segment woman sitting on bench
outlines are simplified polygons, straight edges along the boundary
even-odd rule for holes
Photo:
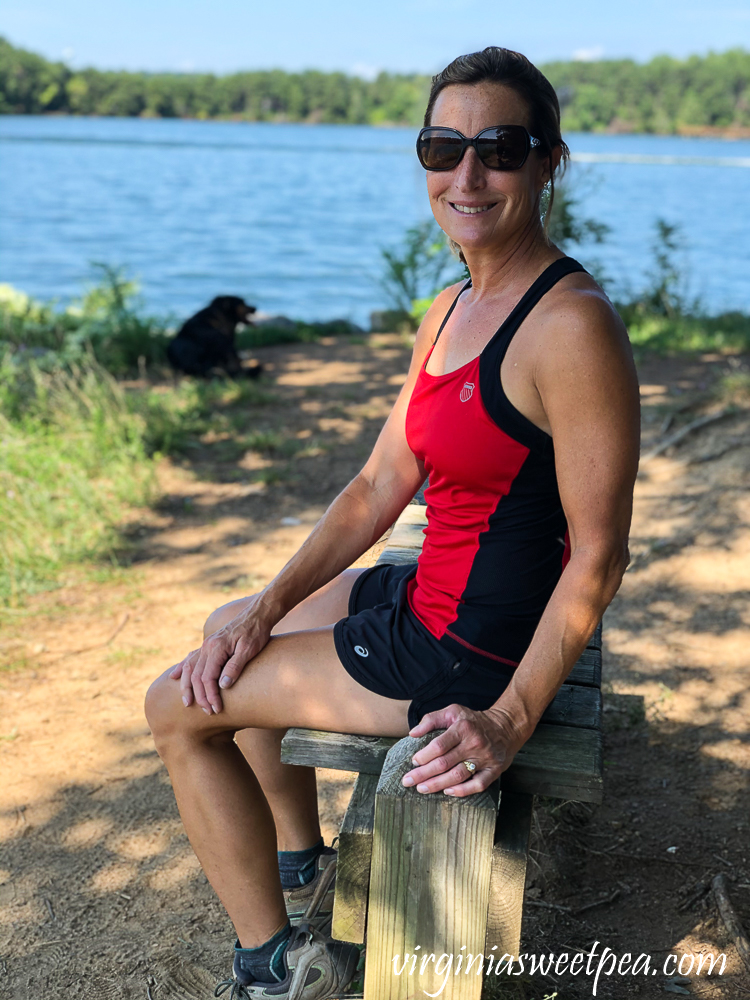
[[[435,77],[417,149],[435,218],[466,261],[472,278],[440,293],[419,328],[407,379],[365,467],[332,503],[299,551],[262,592],[219,608],[207,619],[204,644],[154,682],[147,696],[146,713],[193,848],[237,930],[232,978],[216,988],[234,998],[267,997],[318,1000],[341,993],[354,976],[359,950],[325,936],[335,855],[320,838],[314,769],[280,764],[280,739],[288,727],[399,737],[446,729],[419,753],[416,768],[403,779],[421,791],[463,796],[485,789],[508,767],[570,671],[619,586],[628,561],[627,541],[639,442],[638,388],[626,331],[603,291],[583,268],[548,241],[539,211],[544,190],[552,204],[555,173],[569,152],[561,137],[558,100],[549,82],[525,57],[500,47],[458,58]],[[426,478],[427,528],[419,565],[348,569],[393,523]]]

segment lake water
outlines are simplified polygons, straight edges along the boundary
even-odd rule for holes
[[[366,324],[370,310],[386,305],[378,283],[381,248],[397,244],[405,228],[429,214],[423,172],[413,152],[415,130],[343,126],[281,125],[168,120],[98,119],[0,116],[0,279],[41,298],[71,299],[92,278],[91,261],[122,265],[140,282],[147,309],[184,317],[218,294],[241,294],[264,311],[311,319],[346,317]],[[577,161],[569,174],[584,213],[611,226],[605,245],[568,249],[586,264],[596,259],[618,287],[638,288],[647,280],[654,221],[658,215],[683,227],[691,293],[700,295],[710,310],[750,309],[750,143],[668,137],[575,134],[566,137]]]

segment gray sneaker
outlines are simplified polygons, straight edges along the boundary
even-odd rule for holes
[[[332,848],[326,846],[318,859],[316,874],[311,882],[298,888],[284,891],[287,914],[291,922],[295,924],[303,920],[324,933],[329,933],[331,923],[335,889],[335,881],[337,858],[337,852]]]
[[[215,990],[215,997],[221,996],[231,990],[227,1000],[254,1000],[258,998],[275,998],[279,1000],[328,1000],[346,996],[345,991],[355,977],[361,950],[356,945],[331,940],[307,924],[303,923],[292,930],[292,934],[283,955],[285,974],[284,980],[274,983],[264,983],[248,980],[248,974],[242,968],[236,955],[233,968],[233,977],[218,984]]]

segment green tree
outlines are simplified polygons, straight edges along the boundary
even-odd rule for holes
[[[430,78],[422,75],[380,73],[373,82],[341,73],[264,71],[241,72],[219,77],[209,74],[153,74],[71,69],[19,48],[0,38],[0,113],[35,114],[50,112],[81,114],[206,118],[235,116],[246,120],[420,125],[429,92]],[[596,62],[555,62],[541,67],[561,96],[564,130],[625,130],[666,133],[706,128],[750,128],[750,53],[739,48],[680,61],[661,55],[642,65],[630,60],[604,60]]]

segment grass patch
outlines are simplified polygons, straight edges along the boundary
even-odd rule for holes
[[[120,270],[104,265],[95,265],[100,280],[79,299],[66,308],[59,308],[53,303],[42,303],[7,285],[0,285],[0,340],[6,349],[22,356],[32,358],[45,367],[54,367],[62,364],[81,363],[87,358],[93,358],[114,374],[123,374],[140,369],[145,365],[166,365],[166,345],[171,335],[167,319],[146,316],[138,305],[136,284],[126,280]]]
[[[46,373],[31,365],[20,371],[6,361],[0,372],[0,601],[15,607],[22,597],[58,581],[65,565],[99,557],[114,549],[117,534],[116,525],[126,506],[138,506],[148,502],[154,491],[153,465],[148,460],[143,419],[130,408],[124,392],[109,374],[92,366],[84,369]]]
[[[260,385],[250,382],[199,382],[187,379],[173,386],[127,388],[94,360],[50,370],[7,353],[0,362],[0,606],[15,608],[30,594],[59,585],[70,565],[97,562],[100,573],[110,576],[118,566],[117,554],[126,547],[122,526],[127,511],[153,502],[156,492],[155,463],[162,454],[184,451],[205,434],[234,433],[239,410],[244,417],[249,407],[261,407],[274,398]]]
[[[243,436],[239,442],[245,449],[273,456],[291,457],[306,446],[302,441],[279,432],[270,430],[259,430]]]
[[[47,369],[76,363],[80,364],[92,359],[117,376],[143,372],[149,368],[168,371],[167,346],[179,323],[172,317],[147,315],[139,297],[137,283],[126,279],[122,270],[102,264],[94,264],[96,281],[82,296],[64,308],[53,302],[41,302],[6,284],[0,284],[0,342],[6,351],[37,363]],[[316,341],[324,337],[361,335],[363,330],[347,320],[308,323],[280,318],[279,322],[245,327],[237,333],[236,344],[239,350],[278,344]]]
[[[733,405],[744,407],[750,406],[750,371],[744,370],[736,370],[721,377],[714,388],[713,395],[725,405]]]
[[[642,307],[640,303],[626,305],[618,304],[618,309],[627,327],[636,357],[647,352],[668,355],[691,353],[733,353],[750,351],[750,315],[737,312],[731,312],[716,316],[678,314],[671,316],[655,314]]]
[[[337,320],[307,323],[301,321],[285,320],[278,325],[269,322],[258,326],[247,326],[237,334],[236,342],[238,349],[245,350],[278,344],[305,342],[314,342],[324,337],[345,336],[360,344],[366,341],[361,337],[362,330],[354,324],[346,320]]]
[[[143,647],[138,646],[130,648],[113,650],[105,655],[105,662],[109,665],[118,665],[124,668],[138,665],[145,659],[151,657],[157,657],[163,655],[163,650],[158,647]]]

